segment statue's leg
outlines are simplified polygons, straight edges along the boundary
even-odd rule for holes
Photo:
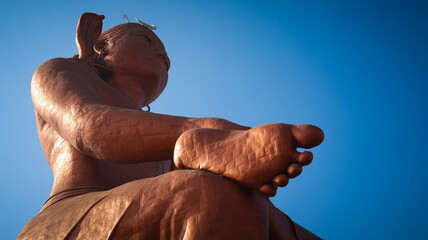
[[[269,226],[269,211],[268,202],[265,196],[258,192],[248,190],[225,178],[202,170],[177,170],[158,177],[134,181],[110,190],[110,194],[90,209],[69,235],[72,238],[98,239],[102,236],[109,239],[267,239]]]
[[[296,239],[296,235],[301,239],[319,239],[312,234],[291,221],[277,209],[260,193],[246,189],[235,183],[225,178],[205,171],[191,170],[178,170],[158,177],[134,181],[107,191],[93,192],[66,198],[49,206],[43,210],[24,227],[18,239],[267,239]]]
[[[269,201],[269,239],[272,240],[296,239],[299,240],[322,240],[320,238],[298,224],[293,221],[285,214],[278,209]]]

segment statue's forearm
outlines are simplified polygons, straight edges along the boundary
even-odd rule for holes
[[[93,109],[91,115],[84,119],[77,119],[84,128],[79,129],[80,136],[78,138],[81,142],[77,144],[78,149],[87,154],[99,159],[113,161],[122,163],[172,159],[174,144],[178,137],[186,130],[199,127],[197,120],[189,118],[156,114],[135,110],[112,108],[108,106],[97,106],[97,109]]]
[[[120,163],[128,163],[172,159],[174,146],[176,141],[181,134],[187,130],[194,128],[240,129],[249,129],[247,128],[219,118],[190,118],[152,113],[138,110],[126,109],[97,104],[87,104],[76,107],[79,110],[72,110],[61,114],[60,111],[54,111],[56,116],[50,117],[58,120],[54,122],[50,122],[60,135],[73,145],[77,149],[87,155],[103,160],[112,161]]]
[[[210,128],[233,129],[247,129],[247,128],[222,119],[214,118],[190,118],[175,116],[158,114],[134,110],[114,108],[107,106],[97,106],[97,109],[93,109],[92,114],[85,119],[77,120],[82,122],[83,129],[80,129],[80,136],[81,142],[79,147],[81,151],[85,153],[100,159],[124,163],[172,159],[173,155],[174,146],[179,136],[184,132],[193,128]]]

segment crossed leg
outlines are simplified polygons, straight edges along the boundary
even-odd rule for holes
[[[68,235],[69,239],[220,239],[268,239],[269,227],[269,203],[265,196],[259,192],[246,189],[235,183],[223,177],[205,171],[191,170],[178,170],[153,178],[139,180],[128,183],[108,191],[108,195],[93,206],[78,223]],[[83,195],[79,202],[85,201]]]
[[[249,188],[260,191],[269,197],[275,195],[277,186],[283,187],[287,185],[289,178],[297,177],[302,171],[302,167],[311,163],[313,156],[311,152],[298,153],[296,148],[311,148],[320,144],[324,137],[322,130],[317,127],[310,125],[266,124],[247,130],[193,129],[183,133],[177,141],[174,153],[174,162],[178,168],[204,169],[232,179]]]
[[[133,181],[110,190],[106,191],[93,192],[63,199],[44,209],[26,225],[17,239],[171,239],[297,239],[319,239],[308,231],[293,223],[271,204],[263,194],[245,188],[223,177],[201,170],[178,170],[157,177]]]

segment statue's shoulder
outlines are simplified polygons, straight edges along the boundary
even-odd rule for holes
[[[91,79],[100,78],[94,71],[86,60],[71,58],[55,58],[47,61],[40,65],[37,69],[33,75],[32,80],[32,90],[49,89],[56,89],[58,84],[63,86],[67,86],[72,83],[75,85],[80,83],[87,82]]]
[[[42,79],[54,75],[61,73],[68,72],[78,74],[93,74],[94,72],[90,66],[87,61],[81,59],[69,58],[55,58],[48,60],[39,66],[33,75],[33,79]]]

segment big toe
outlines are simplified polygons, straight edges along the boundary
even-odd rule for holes
[[[313,125],[305,124],[301,124],[303,125],[294,125],[292,129],[292,134],[296,143],[297,147],[304,148],[311,148],[321,144],[324,138],[324,134],[322,130],[319,128]]]

